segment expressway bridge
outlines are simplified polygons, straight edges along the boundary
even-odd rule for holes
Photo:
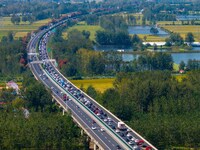
[[[28,52],[29,66],[35,78],[44,84],[47,88],[51,90],[53,99],[58,103],[63,110],[63,113],[69,111],[73,119],[95,144],[94,145],[94,149],[109,150],[123,149],[126,150],[158,150],[155,147],[127,125],[125,125],[127,129],[126,133],[128,132],[129,136],[123,133],[123,135],[116,132],[117,123],[122,121],[118,118],[108,110],[99,104],[92,98],[72,84],[69,80],[62,75],[52,62],[56,60],[50,60],[48,56],[46,56],[44,61],[41,57],[39,57],[38,53],[43,54],[46,49],[46,43],[42,41],[48,41],[49,35],[52,35],[51,30],[52,30],[66,22],[69,18],[56,24],[48,28],[37,33],[30,41],[27,48]],[[63,87],[59,81],[55,79],[55,78],[47,68],[44,68],[42,64],[44,64],[51,68],[52,71],[61,78],[64,83],[69,86],[76,91],[81,91],[83,97],[90,101],[96,108],[103,111],[106,116],[111,120],[111,124],[101,118],[92,111],[83,103],[70,91]],[[68,101],[63,100],[63,94],[66,94],[69,99]],[[142,143],[138,144],[138,141],[142,141]],[[40,47],[45,46],[45,48],[37,48]],[[130,136],[133,139],[128,139]],[[104,131],[100,130],[104,128]]]

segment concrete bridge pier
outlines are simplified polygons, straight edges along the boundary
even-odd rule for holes
[[[83,136],[84,132],[85,131],[81,129],[81,136]]]
[[[65,110],[63,108],[63,117],[65,114]]]
[[[97,146],[94,142],[94,150],[97,150]]]

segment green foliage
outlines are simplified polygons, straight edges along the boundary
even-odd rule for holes
[[[104,16],[100,17],[100,26],[106,30],[112,32],[116,33],[121,30],[122,31],[126,31],[128,27],[125,20],[122,16],[114,15],[115,16],[108,15],[110,16]]]
[[[136,61],[135,59],[136,66],[137,65],[134,69],[141,71],[146,70],[172,70],[173,68],[173,60],[171,55],[164,53],[156,53],[152,55],[148,55],[140,56],[139,57]]]
[[[151,27],[150,32],[150,33],[154,34],[158,34],[159,32],[157,28],[153,27]]]
[[[185,38],[185,42],[187,42],[191,43],[195,41],[194,39],[194,35],[190,32],[188,33],[187,33]]]
[[[15,15],[14,14],[11,18],[11,22],[14,24],[20,25],[19,24],[21,20],[21,18],[19,16]]]
[[[166,45],[169,46],[171,45],[180,46],[184,44],[183,38],[181,37],[179,33],[174,33],[170,34],[170,37],[166,39]]]
[[[1,55],[0,64],[0,75],[3,76],[8,76],[12,75],[13,77],[14,73],[16,75],[20,73],[24,72],[25,68],[26,60],[26,52],[25,48],[27,43],[26,44],[26,40],[14,40],[13,37],[13,33],[9,31],[8,36],[4,36],[1,41],[0,46],[0,57]],[[24,63],[25,64],[20,64],[20,59],[22,58],[25,60]]]
[[[31,112],[29,120],[24,119],[21,110],[14,115],[13,113],[4,113],[3,114],[1,110],[0,117],[0,144],[0,149],[60,149],[81,150],[86,149],[84,145],[86,141],[84,137],[80,135],[80,130],[73,122],[70,116],[63,116],[56,114],[39,113]]]
[[[184,70],[186,65],[185,65],[184,61],[181,61],[179,65],[179,70]]]
[[[141,40],[137,35],[137,39],[134,39],[136,38],[134,35],[132,39],[128,33],[124,31],[120,31],[115,33],[108,31],[97,31],[96,34],[96,42],[97,40],[98,44],[103,45],[119,45],[130,46],[133,44],[131,43],[132,41],[134,45],[138,39],[140,42]],[[141,43],[136,43],[139,44]]]

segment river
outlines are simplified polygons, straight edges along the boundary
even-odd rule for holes
[[[173,53],[171,54],[173,59],[174,63],[179,64],[180,64],[181,61],[185,61],[183,62],[187,63],[189,59],[193,59],[200,60],[200,53]],[[140,55],[141,54],[122,54],[122,60],[125,61],[131,61],[138,58]]]

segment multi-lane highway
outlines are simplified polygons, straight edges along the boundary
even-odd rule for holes
[[[65,110],[70,110],[72,116],[82,129],[87,133],[89,137],[93,139],[98,146],[102,149],[108,150],[123,149],[133,149],[138,150],[143,149],[148,150],[152,149],[157,150],[156,148],[143,138],[137,133],[125,124],[125,129],[122,130],[118,128],[118,122],[123,122],[105,108],[99,104],[85,93],[79,89],[60,73],[50,60],[48,55],[46,46],[49,38],[52,33],[52,29],[66,22],[62,21],[36,34],[30,41],[28,45],[28,54],[29,64],[30,68],[34,75],[36,79],[40,81],[48,88],[52,91],[52,95],[57,102]]]

